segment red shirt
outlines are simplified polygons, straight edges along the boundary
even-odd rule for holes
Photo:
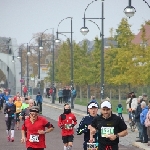
[[[58,125],[60,128],[62,125],[63,129],[62,127],[62,133],[61,131],[62,136],[73,135],[74,134],[74,130],[73,127],[71,127],[72,124],[76,125],[77,123],[77,121],[75,115],[72,113],[68,113],[70,114],[63,114],[67,117],[63,120],[61,117],[61,115],[59,116]]]
[[[27,149],[28,147],[37,148],[46,148],[45,139],[45,134],[38,134],[38,130],[45,130],[45,126],[46,127],[50,128],[54,126],[48,122],[48,120],[41,116],[38,116],[38,118],[32,125],[32,121],[31,123],[30,118],[26,119],[24,124],[22,126],[22,130],[28,131],[27,132],[27,138],[26,145]]]

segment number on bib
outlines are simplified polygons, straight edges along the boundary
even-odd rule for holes
[[[30,137],[29,141],[32,142],[39,142],[39,135],[30,135]]]
[[[87,150],[98,150],[98,143],[87,143]]]
[[[111,134],[114,134],[114,127],[101,127],[101,135],[102,137],[106,137]]]

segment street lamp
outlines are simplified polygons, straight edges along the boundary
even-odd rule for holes
[[[53,90],[52,99],[52,103],[55,103],[54,92],[54,87],[55,89],[54,84],[54,80],[55,82],[54,75],[54,46],[55,42],[54,37],[54,28],[49,28],[52,29],[52,33],[53,37],[52,40],[42,40],[42,36],[44,32],[48,30],[47,28],[42,34],[39,42],[40,43],[39,48],[43,49],[43,47],[42,42],[45,41],[52,41],[53,43],[53,48],[52,52],[53,56],[52,59],[53,57],[52,64],[52,86]],[[59,40],[59,39],[58,38],[58,40]]]
[[[70,58],[71,64],[71,88],[72,90],[74,85],[73,84],[73,51],[72,38],[72,32],[73,34],[72,29],[72,17],[68,17],[63,19],[59,22],[57,29],[57,33],[56,31],[57,36],[55,37],[57,37],[55,41],[56,43],[61,41],[59,40],[58,35],[58,34],[65,33],[71,33],[71,37],[70,42],[71,40],[71,46],[70,50],[71,54],[71,60]],[[62,21],[66,20],[67,19],[71,19],[71,32],[58,32],[58,28]],[[71,107],[73,110],[74,106],[73,97],[71,95]]]
[[[102,17],[100,18],[87,18],[85,17],[85,13],[87,9],[93,2],[98,1],[96,0],[93,1],[87,5],[87,6],[84,12],[84,19],[83,17],[84,23],[84,27],[81,28],[80,31],[83,35],[86,35],[89,31],[89,30],[85,25],[85,20],[88,19],[100,19],[102,20],[101,25],[101,30],[100,34],[101,40],[101,49],[100,47],[101,55],[101,69],[100,71],[101,75],[100,90],[101,90],[100,94],[101,92],[100,96],[101,100],[104,99],[104,18],[105,20],[104,15],[104,0],[102,0]],[[96,23],[91,20],[88,21],[90,21],[97,25],[97,26],[99,29],[100,31],[100,29]]]
[[[132,6],[131,5],[131,0],[129,0],[129,6],[127,6],[124,10],[124,14],[125,12],[126,16],[130,18],[130,17],[134,16],[134,15],[136,11],[136,9]],[[148,6],[150,9],[150,6],[146,0],[143,0]]]

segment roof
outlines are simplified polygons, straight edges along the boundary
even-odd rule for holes
[[[144,44],[149,45],[150,45],[150,25],[145,24],[147,25],[144,26],[146,35],[147,42]],[[135,36],[134,40],[132,42],[135,44],[142,44],[143,42],[141,36],[142,36],[142,32],[140,29],[140,32],[136,35]]]

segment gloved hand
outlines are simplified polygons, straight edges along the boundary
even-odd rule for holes
[[[76,125],[72,124],[71,127],[74,127]]]

